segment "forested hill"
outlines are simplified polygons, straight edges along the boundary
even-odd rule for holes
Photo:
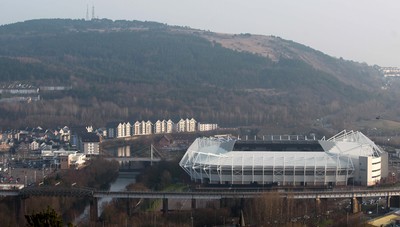
[[[261,126],[295,130],[319,127],[321,118],[328,127],[341,128],[346,124],[369,118],[376,113],[365,112],[371,108],[376,112],[396,115],[397,106],[388,108],[385,104],[396,98],[396,94],[381,88],[383,84],[382,76],[374,69],[364,64],[333,58],[303,45],[277,37],[246,34],[228,35],[150,22],[130,21],[45,19],[0,26],[0,76],[2,84],[13,82],[27,82],[36,86],[72,86],[71,90],[55,93],[43,93],[41,101],[26,103],[0,103],[0,123],[2,127],[90,124],[100,127],[113,120],[142,120],[173,119],[193,117],[202,122],[214,122],[224,126]]]

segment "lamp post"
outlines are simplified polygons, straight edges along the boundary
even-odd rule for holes
[[[378,198],[376,202],[376,211],[378,215],[379,213],[379,208],[378,210],[380,198]]]

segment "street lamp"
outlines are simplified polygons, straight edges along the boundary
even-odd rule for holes
[[[378,206],[379,204],[380,198],[378,198],[376,202],[376,209],[377,215],[379,212]]]

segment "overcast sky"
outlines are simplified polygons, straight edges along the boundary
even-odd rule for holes
[[[231,33],[247,33],[267,35],[274,35],[306,45],[332,56],[360,62],[365,62],[371,65],[390,66],[400,67],[400,0],[257,0],[106,0],[0,0],[0,24],[8,24],[32,19],[49,18],[67,18],[80,19],[86,17],[87,6],[89,6],[89,15],[93,14],[90,8],[95,7],[95,16],[100,18],[153,21],[174,25],[185,26],[216,32]]]

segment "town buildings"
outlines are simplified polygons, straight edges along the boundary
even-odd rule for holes
[[[42,164],[54,165],[53,168],[61,168],[61,158],[70,160],[64,164],[78,168],[83,165],[87,156],[99,155],[99,147],[101,135],[97,130],[93,133],[93,127],[73,127],[63,126],[65,127],[54,129],[44,129],[40,127],[32,128],[26,128],[22,130],[10,130],[0,131],[0,151],[7,152],[11,151],[17,153],[21,157],[38,157],[36,162],[41,164],[34,168],[42,168]],[[87,131],[92,131],[91,133]]]
[[[80,143],[82,147],[81,151],[82,151],[83,154],[88,155],[99,155],[100,153],[99,149],[100,137],[95,133],[91,133],[87,132],[89,133],[85,133],[80,136]]]
[[[383,73],[384,77],[400,77],[400,68],[394,67],[380,67],[379,70]]]
[[[218,124],[200,123],[193,118],[187,119],[181,119],[176,123],[170,119],[157,120],[155,123],[149,120],[137,121],[133,123],[126,121],[108,123],[105,128],[95,129],[91,126],[75,126],[71,127],[65,126],[53,129],[44,129],[40,127],[17,130],[10,130],[0,131],[0,152],[17,151],[23,156],[28,156],[31,154],[40,155],[50,163],[60,166],[62,156],[64,161],[68,158],[70,162],[64,162],[62,164],[75,166],[80,165],[86,156],[100,155],[100,142],[102,138],[127,138],[133,136],[160,134],[164,135],[179,132],[190,132],[214,130],[218,129]],[[165,137],[165,144],[173,142],[176,149],[180,149],[182,143],[186,144],[188,141],[175,136],[173,141],[169,137]]]
[[[218,129],[218,124],[203,123],[199,123],[193,118],[187,118],[185,119],[181,119],[175,124],[171,119],[167,120],[158,120],[153,124],[150,120],[144,121],[137,121],[132,124],[129,122],[116,122],[107,124],[106,135],[107,138],[122,138],[126,137],[143,135],[162,134],[178,132],[186,132],[207,131],[214,130]]]

